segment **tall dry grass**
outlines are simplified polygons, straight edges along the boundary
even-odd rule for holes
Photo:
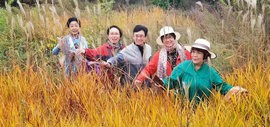
[[[114,24],[122,28],[124,33],[123,42],[128,45],[132,40],[132,33],[133,27],[137,24],[141,24],[146,25],[149,29],[149,33],[147,42],[157,50],[157,46],[155,40],[159,33],[158,34],[160,28],[165,25],[169,25],[174,26],[176,30],[185,30],[186,27],[192,28],[196,25],[188,18],[184,17],[182,13],[176,10],[174,11],[165,11],[156,7],[145,8],[147,7],[138,7],[130,10],[128,9],[121,11],[105,11],[100,6],[100,4],[94,5],[91,4],[81,8],[75,4],[75,8],[65,8],[64,6],[43,4],[44,5],[37,4],[34,8],[22,5],[17,8],[12,8],[8,5],[6,5],[8,14],[7,19],[7,24],[10,29],[8,39],[11,43],[8,48],[11,48],[10,52],[10,56],[12,60],[9,64],[21,64],[21,67],[30,68],[32,65],[44,68],[48,65],[53,65],[56,61],[52,61],[51,52],[52,48],[56,45],[57,41],[56,38],[68,34],[68,30],[66,26],[66,22],[69,17],[74,16],[79,17],[82,23],[81,33],[85,36],[91,47],[95,47],[101,45],[106,39],[106,30],[109,26]]]
[[[269,52],[266,48],[268,44],[264,34],[263,22],[260,26],[260,16],[249,10],[242,13],[232,11],[229,7],[223,10],[223,17],[219,17],[216,12],[208,9],[204,5],[203,10],[198,9],[188,13],[178,10],[164,10],[154,7],[138,7],[131,9],[124,9],[120,11],[105,11],[101,5],[88,5],[84,7],[74,4],[74,8],[66,8],[63,3],[59,5],[42,4],[31,7],[22,4],[19,9],[6,6],[6,22],[8,29],[5,46],[0,48],[8,49],[6,62],[2,67],[11,67],[0,73],[0,97],[1,101],[0,114],[0,126],[269,126],[270,120],[270,97]],[[148,43],[156,50],[160,48],[154,43],[160,28],[164,25],[171,25],[182,34],[180,42],[184,44],[189,44],[199,37],[206,38],[212,42],[212,48],[219,56],[212,64],[221,70],[231,70],[231,73],[221,73],[228,83],[241,86],[249,90],[249,96],[245,98],[235,98],[230,102],[226,102],[220,94],[214,92],[209,102],[204,102],[195,110],[191,108],[187,101],[175,100],[172,93],[155,94],[150,90],[135,92],[128,88],[114,89],[107,89],[106,85],[99,82],[99,76],[82,74],[75,80],[71,82],[63,77],[64,73],[57,64],[57,57],[51,55],[51,50],[56,43],[56,38],[69,33],[64,24],[70,16],[78,16],[82,22],[82,33],[87,39],[92,47],[100,45],[105,39],[106,28],[113,24],[120,26],[124,32],[123,42],[127,44],[131,43],[132,29],[137,24],[145,24],[149,29]]]
[[[270,122],[270,80],[269,67],[258,66],[250,62],[245,69],[240,69],[234,70],[232,74],[228,74],[224,75],[225,79],[231,84],[242,86],[249,90],[249,96],[245,98],[234,98],[228,102],[224,100],[223,96],[215,92],[213,94],[208,102],[204,102],[198,106],[196,110],[189,106],[187,100],[175,100],[172,90],[169,94],[165,92],[161,94],[156,94],[148,90],[136,92],[127,88],[117,89],[108,89],[98,81],[98,76],[92,75],[80,75],[77,80],[71,82],[60,77],[56,77],[41,70],[37,72],[26,72],[16,68],[13,72],[1,73],[0,78],[0,82],[1,86],[0,91],[1,104],[0,113],[0,125],[3,126],[269,126]]]
[[[132,33],[133,27],[137,24],[144,24],[149,28],[148,43],[153,47],[154,52],[160,48],[156,45],[155,41],[158,36],[160,28],[165,25],[173,26],[182,36],[179,42],[183,44],[190,44],[198,38],[206,38],[211,42],[213,51],[219,55],[213,64],[222,70],[231,71],[232,69],[240,67],[249,60],[258,61],[263,61],[267,59],[268,50],[269,44],[265,32],[265,26],[264,21],[267,7],[264,3],[259,8],[264,11],[255,11],[258,6],[252,6],[245,1],[243,4],[238,3],[239,8],[235,11],[233,6],[220,6],[218,10],[206,4],[199,5],[194,5],[194,9],[192,9],[187,12],[179,10],[165,10],[155,7],[136,6],[132,9],[128,8],[120,10],[108,10],[110,6],[106,8],[103,3],[94,4],[90,4],[83,6],[79,4],[76,0],[67,7],[64,6],[68,4],[60,0],[57,4],[41,4],[37,3],[35,7],[31,7],[20,4],[19,9],[6,5],[7,19],[8,35],[3,42],[7,43],[3,49],[10,48],[4,60],[9,62],[3,62],[2,66],[6,68],[12,68],[12,66],[18,64],[24,68],[30,68],[33,66],[45,68],[49,66],[55,67],[56,62],[56,58],[52,58],[51,51],[57,42],[56,38],[68,34],[68,30],[65,25],[68,18],[72,16],[78,16],[82,22],[82,26],[81,31],[89,43],[90,47],[96,47],[102,44],[106,39],[106,28],[111,25],[115,24],[122,28],[124,33],[123,41],[126,45],[132,42]],[[260,60],[256,57],[259,55],[263,55]]]

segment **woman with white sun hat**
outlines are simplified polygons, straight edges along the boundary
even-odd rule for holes
[[[157,39],[156,40],[157,44],[162,46],[161,50],[155,53],[155,54],[150,61],[137,77],[135,81],[135,83],[139,88],[145,80],[148,79],[155,74],[156,74],[157,77],[161,79],[166,77],[170,75],[174,67],[178,65],[180,63],[186,60],[190,60],[191,58],[190,53],[186,50],[177,42],[180,38],[181,34],[177,32],[170,26],[165,26],[161,28],[160,33]]]
[[[172,73],[169,77],[163,79],[166,88],[171,89],[175,88],[177,92],[181,94],[186,96],[189,100],[189,101],[193,101],[196,103],[198,103],[203,100],[208,98],[211,94],[211,89],[215,89],[221,93],[222,94],[227,94],[226,98],[230,98],[231,95],[234,94],[245,92],[247,92],[247,90],[238,86],[234,87],[227,83],[222,80],[222,79],[216,70],[205,61],[210,58],[216,58],[216,54],[210,51],[210,42],[204,39],[201,39],[201,38],[196,40],[194,44],[191,46],[185,46],[186,50],[187,48],[191,53],[191,60],[183,62],[176,67],[175,68]]]

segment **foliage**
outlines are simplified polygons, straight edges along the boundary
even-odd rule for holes
[[[16,0],[8,0],[7,4],[8,3],[10,5]]]
[[[2,70],[4,69],[4,65],[7,63],[8,59],[7,55],[6,54],[8,50],[9,46],[7,45],[9,45],[8,38],[7,39],[8,33],[7,21],[6,17],[7,19],[7,14],[5,10],[0,8],[0,62],[1,60],[0,65]]]
[[[187,4],[185,3],[190,3],[195,1],[193,0],[187,0],[189,1],[185,0],[152,0],[152,3],[157,6],[164,8],[164,9],[173,8],[183,7],[184,8],[188,6],[186,6]]]

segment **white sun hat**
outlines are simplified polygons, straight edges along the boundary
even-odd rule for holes
[[[194,48],[192,47],[205,50],[210,54],[210,58],[212,58],[212,59],[217,57],[216,54],[210,51],[210,42],[204,39],[200,38],[196,40],[192,46],[183,46],[189,51],[191,51],[191,48]]]
[[[157,44],[162,45],[163,45],[161,38],[163,36],[167,34],[174,33],[176,37],[175,39],[176,41],[180,39],[181,36],[180,33],[174,31],[172,27],[170,26],[163,26],[165,27],[161,28],[159,37],[156,39]]]

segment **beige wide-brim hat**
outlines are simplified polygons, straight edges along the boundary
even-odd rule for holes
[[[163,43],[161,39],[162,36],[172,33],[174,33],[176,37],[175,39],[176,41],[180,39],[181,36],[180,33],[174,31],[172,27],[168,26],[163,26],[165,27],[161,28],[159,37],[156,39],[157,44],[159,45],[163,45]]]
[[[205,50],[210,54],[210,58],[213,59],[217,57],[218,56],[214,53],[210,51],[210,42],[204,39],[199,38],[199,39],[196,40],[192,46],[184,46],[186,50],[187,49],[190,53],[192,48],[192,47]]]

